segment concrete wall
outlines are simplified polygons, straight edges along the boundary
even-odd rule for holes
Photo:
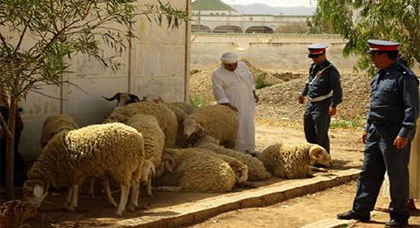
[[[345,44],[345,40],[336,35],[311,35],[289,34],[275,34],[271,35],[265,34],[246,35],[242,34],[192,34],[191,68],[206,67],[213,66],[219,63],[219,58],[224,52],[231,51],[237,52],[240,58],[244,58],[252,62],[260,68],[267,70],[285,72],[307,72],[312,60],[307,57],[307,50],[306,46],[313,43],[324,43],[328,45],[327,54],[327,58],[334,63],[340,72],[349,73],[353,72],[353,66],[357,59],[356,57],[343,58],[342,53]]]
[[[25,128],[23,132],[20,147],[20,151],[27,160],[33,160],[40,152],[39,146],[43,121],[47,116],[61,112],[71,115],[81,127],[91,124],[100,123],[116,104],[102,99],[101,96],[109,97],[118,92],[131,92],[140,96],[147,95],[161,96],[166,101],[182,101],[186,99],[188,90],[187,83],[189,68],[190,36],[190,25],[183,24],[177,29],[168,29],[166,24],[159,26],[143,17],[138,19],[132,30],[140,38],[132,41],[132,48],[121,57],[122,66],[120,71],[116,72],[105,68],[96,61],[85,56],[73,56],[70,62],[73,73],[64,75],[63,80],[71,82],[60,87],[54,86],[43,86],[38,92],[57,98],[53,99],[32,91],[21,105],[24,110],[23,117]],[[189,10],[190,0],[168,0],[172,6],[181,10]],[[153,0],[145,0],[140,3],[157,3]],[[105,52],[111,51],[105,48]]]

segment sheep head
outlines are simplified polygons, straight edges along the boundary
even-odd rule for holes
[[[324,148],[320,146],[315,144],[311,144],[310,147],[309,151],[309,155],[312,161],[316,162],[316,163],[324,165],[330,167],[332,164],[331,156],[330,155]]]
[[[204,127],[193,118],[189,118],[187,117],[184,122],[184,135],[188,136],[186,137],[188,138],[195,133],[199,133],[199,132],[204,130]]]
[[[174,169],[176,164],[175,160],[172,156],[172,155],[167,154],[163,154],[161,163],[156,167],[155,173],[157,177],[161,177],[165,171],[166,170],[170,171],[168,172],[173,172]]]
[[[24,182],[23,189],[23,194],[25,199],[33,203],[39,208],[41,204],[44,199],[48,194],[48,187],[46,187],[43,181],[34,179],[32,179]]]
[[[232,169],[235,173],[236,179],[238,184],[239,183],[243,183],[247,181],[248,179],[248,167],[244,164],[240,162],[236,161],[232,161],[228,163]]]

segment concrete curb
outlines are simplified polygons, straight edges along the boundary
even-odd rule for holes
[[[244,208],[266,206],[274,204],[292,198],[312,193],[336,186],[355,179],[360,175],[360,170],[356,169],[348,169],[350,170],[340,171],[333,173],[322,174],[313,178],[297,180],[286,184],[277,183],[255,189],[234,193],[230,193],[208,198],[194,202],[194,204],[182,204],[171,207],[171,211],[156,213],[152,212],[137,218],[127,219],[116,223],[111,227],[125,227],[148,228],[156,227],[163,228],[171,228],[201,222],[209,218],[225,212]]]

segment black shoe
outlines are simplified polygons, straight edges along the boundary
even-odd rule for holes
[[[408,222],[407,221],[401,222],[401,221],[399,222],[394,219],[391,220],[385,224],[385,227],[404,227],[408,225]]]
[[[350,211],[342,213],[337,214],[337,219],[349,220],[353,219],[358,220],[364,222],[366,222],[370,220],[370,216],[369,215],[365,215],[355,212],[354,212],[350,210]]]

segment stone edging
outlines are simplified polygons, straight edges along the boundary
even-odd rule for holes
[[[325,174],[308,179],[297,180],[293,182],[281,185],[275,184],[241,192],[226,194],[197,201],[193,204],[187,205],[178,205],[171,207],[171,211],[166,213],[171,215],[153,215],[153,213],[137,218],[127,219],[116,223],[111,227],[124,227],[147,228],[157,227],[162,228],[171,228],[201,222],[207,219],[222,213],[243,208],[267,206],[296,197],[324,190],[356,179],[360,173],[360,169],[350,169],[333,173]]]

